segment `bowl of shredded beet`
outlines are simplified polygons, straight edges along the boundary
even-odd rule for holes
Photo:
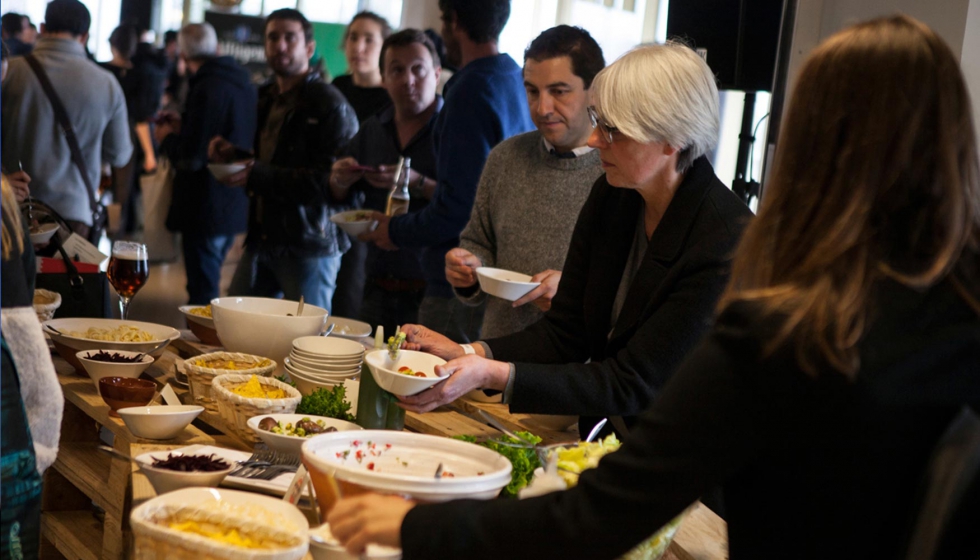
[[[97,388],[100,380],[104,377],[138,378],[153,362],[155,358],[151,355],[139,352],[107,349],[98,349],[96,350],[83,350],[76,353],[76,357]]]
[[[187,487],[217,487],[236,465],[213,454],[190,454],[168,451],[156,451],[137,456],[135,460],[158,494],[161,494]]]

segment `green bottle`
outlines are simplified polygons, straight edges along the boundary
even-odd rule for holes
[[[356,417],[356,423],[366,429],[385,429],[389,405],[388,394],[378,386],[365,360],[362,366],[358,396],[358,403]],[[384,335],[383,326],[379,325],[376,331],[374,349],[378,350],[384,348]]]

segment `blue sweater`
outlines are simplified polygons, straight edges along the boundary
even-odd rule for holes
[[[423,210],[391,219],[389,234],[393,242],[400,247],[424,247],[422,262],[426,278],[430,283],[426,296],[453,297],[453,293],[444,280],[444,254],[459,243],[459,236],[470,217],[480,176],[489,153],[496,144],[514,135],[532,130],[534,126],[528,111],[521,69],[508,54],[500,54],[472,61],[454,75],[446,85],[444,106],[435,123],[433,138],[436,155],[438,185],[434,197]]]

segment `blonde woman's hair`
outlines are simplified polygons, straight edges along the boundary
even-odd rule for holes
[[[15,249],[19,252],[24,250],[24,243],[18,203],[15,198],[12,188],[5,176],[0,179],[2,186],[2,259],[9,260],[13,254]]]
[[[643,45],[632,49],[596,75],[592,88],[595,108],[608,124],[618,129],[627,137],[640,142],[662,142],[679,150],[677,172],[683,172],[690,168],[695,160],[708,152],[716,145],[719,134],[719,97],[715,77],[703,59],[682,42],[669,41],[665,44]]]
[[[837,33],[815,49],[801,71],[783,127],[774,168],[759,214],[747,228],[734,260],[730,282],[719,303],[719,310],[739,300],[760,302],[763,314],[780,318],[782,327],[767,349],[772,351],[792,338],[801,368],[814,375],[821,363],[847,375],[856,375],[860,365],[857,346],[872,320],[874,286],[887,278],[921,291],[947,279],[980,314],[976,283],[980,237],[980,169],[969,96],[956,58],[945,43],[927,26],[904,15],[868,21]]]

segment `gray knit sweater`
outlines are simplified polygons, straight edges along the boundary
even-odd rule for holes
[[[531,275],[549,269],[561,270],[576,221],[594,183],[603,174],[597,150],[575,158],[560,158],[546,151],[540,131],[532,131],[511,138],[500,143],[491,151],[480,180],[470,220],[461,235],[460,246],[476,255],[485,266],[505,269]],[[457,291],[457,296],[467,304],[477,305],[488,298],[481,338],[493,338],[519,331],[540,319],[543,313],[531,303],[515,309],[509,301],[486,295],[478,290],[468,297]]]

